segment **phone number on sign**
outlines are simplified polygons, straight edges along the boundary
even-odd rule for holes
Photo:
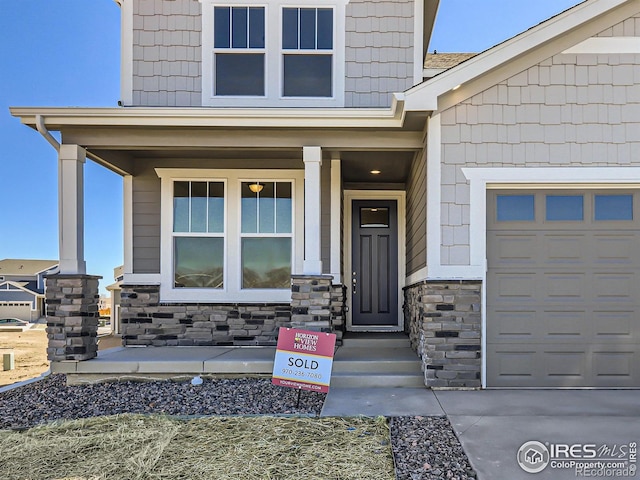
[[[282,369],[281,371],[283,375],[290,376],[300,377],[305,378],[315,379],[319,380],[322,379],[322,375],[318,373],[306,372],[299,370],[286,369]]]

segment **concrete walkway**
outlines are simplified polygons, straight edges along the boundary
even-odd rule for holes
[[[433,391],[424,389],[350,389],[333,388],[329,394],[321,415],[447,415],[480,480],[548,479],[559,480],[576,478],[576,468],[553,468],[554,459],[539,473],[527,473],[518,464],[517,457],[520,447],[527,442],[536,441],[546,446],[559,444],[576,445],[574,452],[579,455],[583,444],[595,445],[598,450],[596,457],[632,466],[630,471],[603,471],[598,468],[585,470],[584,475],[591,474],[590,478],[625,478],[621,475],[635,473],[635,464],[630,462],[629,445],[635,443],[640,445],[640,390],[501,390],[479,391]],[[562,460],[593,463],[595,459],[565,458],[568,454],[555,457]],[[588,446],[584,456],[591,456]]]

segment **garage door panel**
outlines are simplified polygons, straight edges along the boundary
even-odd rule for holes
[[[493,264],[504,266],[512,266],[535,265],[537,253],[537,243],[536,239],[537,235],[535,233],[523,234],[522,232],[514,233],[505,233],[496,234],[495,240],[492,244],[488,252],[488,257]]]
[[[546,234],[542,237],[544,247],[540,265],[546,264],[550,266],[559,264],[574,265],[583,263],[586,256],[585,248],[584,235],[560,235]]]
[[[492,318],[496,321],[487,325],[487,337],[490,341],[511,343],[515,341],[532,341],[538,333],[535,331],[536,321],[536,311],[526,311],[503,310],[494,312]],[[494,328],[499,324],[501,328]]]
[[[535,197],[535,216],[523,221],[500,220],[495,211],[497,196],[502,196],[503,204],[513,191],[489,192],[487,207],[487,255],[488,261],[487,284],[486,334],[487,386],[503,387],[640,387],[640,238],[640,191],[568,190],[517,190],[517,197]],[[550,196],[555,198],[583,196],[584,210],[583,220],[551,221],[559,216],[548,213],[555,203],[546,201]],[[606,197],[634,196],[635,212],[627,211],[625,220],[616,212],[593,209],[599,200],[595,195]]]
[[[575,302],[577,300],[585,299],[585,295],[587,290],[587,276],[582,273],[548,273],[543,275],[544,278],[541,283],[542,291],[544,297],[544,301],[554,302],[567,301]]]
[[[500,300],[505,301],[531,302],[535,299],[536,275],[534,272],[526,273],[506,273],[496,275],[496,282],[497,290],[494,291],[500,296]]]
[[[596,264],[620,264],[629,265],[629,260],[637,257],[638,244],[637,243],[637,234],[604,234],[600,233],[593,236],[593,253],[594,251],[593,262]]]
[[[638,291],[635,272],[621,272],[619,273],[594,273],[591,277],[593,285],[592,297],[599,300],[622,302],[635,302]]]
[[[3,303],[0,303],[0,318],[16,318],[27,321],[31,321],[31,303],[27,302],[7,302]]]

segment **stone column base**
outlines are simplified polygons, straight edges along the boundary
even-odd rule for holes
[[[98,306],[98,282],[103,277],[78,274],[62,274],[46,276],[46,291],[45,300],[47,313],[48,359],[53,362],[66,361],[79,361],[88,360],[97,356],[97,336],[99,319]]]

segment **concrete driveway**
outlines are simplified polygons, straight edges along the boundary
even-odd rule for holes
[[[435,391],[434,395],[451,422],[480,480],[547,479],[559,480],[581,478],[636,478],[636,457],[633,451],[640,443],[640,390],[490,390],[486,391]],[[521,453],[525,466],[536,473],[527,473],[518,464],[518,451],[526,442],[537,442],[528,445]]]
[[[496,390],[474,391],[435,391],[422,388],[331,388],[321,415],[330,416],[358,416],[447,415],[478,475],[479,480],[559,480],[581,478],[636,478],[637,455],[632,451],[640,444],[640,390]],[[529,442],[535,442],[522,449],[521,457],[526,468],[537,473],[527,473],[518,463],[519,449]],[[608,468],[614,463],[616,468]]]

